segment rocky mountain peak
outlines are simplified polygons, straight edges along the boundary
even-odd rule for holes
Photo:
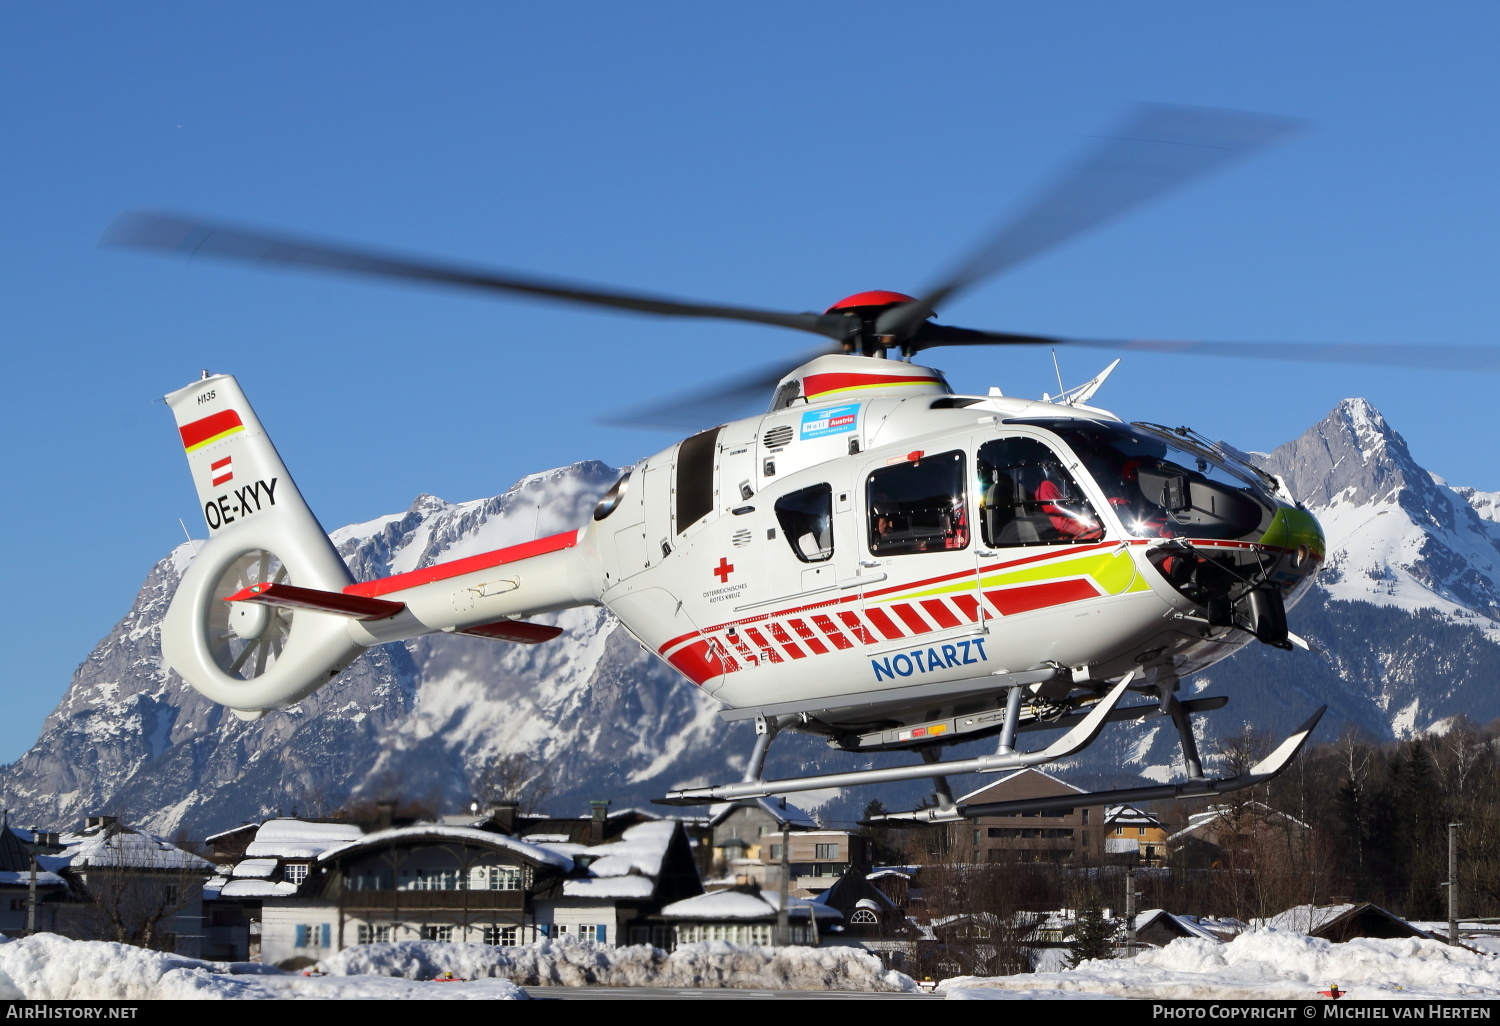
[[[1342,399],[1324,419],[1308,429],[1301,437],[1277,448],[1265,461],[1267,466],[1283,476],[1296,497],[1311,506],[1325,508],[1340,504],[1362,504],[1397,501],[1403,490],[1416,489],[1426,500],[1437,486],[1412,457],[1405,440],[1387,422],[1374,405],[1364,398]]]

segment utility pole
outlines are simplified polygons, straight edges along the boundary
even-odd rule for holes
[[[777,945],[784,947],[790,945],[789,912],[788,905],[790,894],[789,877],[790,873],[789,848],[789,822],[786,812],[786,803],[784,797],[781,801],[781,852],[780,897],[777,921]]]
[[[1453,945],[1459,944],[1457,928],[1457,859],[1456,836],[1460,823],[1448,823],[1448,880],[1446,884],[1448,891],[1448,944]]]
[[[1137,893],[1134,881],[1134,866],[1130,865],[1126,870],[1125,918],[1126,932],[1126,958],[1134,958],[1137,953],[1137,939],[1135,926],[1136,904]]]

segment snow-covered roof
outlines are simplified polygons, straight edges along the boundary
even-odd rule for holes
[[[1190,936],[1220,942],[1224,941],[1221,936],[1203,927],[1196,917],[1172,914],[1162,909],[1150,909],[1138,913],[1134,922],[1137,933],[1159,919],[1169,920],[1177,925]]]
[[[318,856],[319,861],[326,861],[336,855],[347,855],[359,849],[399,842],[417,841],[456,842],[505,850],[533,862],[567,871],[572,870],[572,859],[553,850],[503,835],[466,827],[459,827],[429,823],[392,828],[369,834],[328,849]]]
[[[299,858],[314,859],[334,848],[342,846],[363,836],[362,828],[352,823],[321,823],[292,819],[274,819],[263,823],[246,849],[246,855],[250,857]]]
[[[244,831],[254,831],[258,828],[256,823],[246,823],[233,828],[210,835],[204,838],[204,843],[212,843],[216,841]]]
[[[1304,905],[1295,906],[1269,918],[1252,920],[1251,924],[1256,927],[1288,930],[1303,934],[1312,934],[1350,911],[1367,907],[1400,922],[1407,922],[1385,909],[1369,903],[1347,903],[1322,906]],[[1419,927],[1409,923],[1417,932],[1422,932]]]
[[[661,910],[661,916],[668,918],[701,920],[730,919],[748,920],[775,917],[779,907],[779,894],[764,892],[758,895],[738,890],[728,890],[708,893],[669,904]],[[805,919],[810,912],[819,919],[842,920],[842,914],[837,910],[808,900],[793,897],[789,901],[787,910],[789,918]]]
[[[0,871],[0,885],[9,886],[29,886],[32,874],[28,871]],[[40,869],[35,875],[35,880],[38,887],[49,887],[66,886],[65,881],[59,876],[54,873]]]
[[[766,798],[758,798],[728,803],[713,807],[709,825],[716,826],[739,808],[757,806],[779,823],[786,822],[795,827],[816,829],[818,825],[809,814],[797,807],[788,803],[783,810],[780,801]]]
[[[294,895],[297,891],[297,885],[289,882],[275,882],[259,879],[233,879],[223,885],[219,892],[221,898],[262,898]]]
[[[1162,823],[1155,817],[1132,806],[1124,805],[1106,808],[1105,823],[1107,827],[1130,826],[1152,826],[1161,827]]]
[[[1307,825],[1294,817],[1276,810],[1259,802],[1252,801],[1235,806],[1213,806],[1191,815],[1185,828],[1167,837],[1169,843],[1175,842],[1216,821],[1227,819],[1237,811],[1244,815],[1262,820],[1275,819],[1305,829]]]
[[[532,833],[525,835],[522,839],[530,843],[554,845],[565,844],[572,844],[571,835],[567,833]],[[580,848],[586,847],[579,844]]]
[[[64,848],[63,856],[72,868],[123,868],[147,870],[202,870],[208,873],[215,868],[212,863],[153,835],[113,825],[62,836],[59,841]]]
[[[1017,770],[998,779],[985,784],[978,788],[956,799],[955,802],[962,803],[987,790],[1026,774],[1034,774],[1061,785],[1078,794],[1086,793],[1083,789],[1036,768],[1030,767]]]
[[[230,875],[236,878],[244,878],[267,879],[273,874],[279,863],[277,859],[271,858],[253,858],[243,860],[235,865]]]
[[[660,873],[668,846],[678,827],[675,821],[662,820],[637,824],[626,829],[617,841],[590,847],[586,853],[595,857],[589,866],[590,874],[600,878],[625,876],[634,873],[655,877]]]
[[[572,898],[629,899],[650,899],[655,893],[655,882],[650,878],[642,876],[621,876],[623,877],[571,879],[563,882],[564,896]]]

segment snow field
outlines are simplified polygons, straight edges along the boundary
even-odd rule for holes
[[[951,999],[968,1000],[1001,997],[1004,991],[1019,992],[1015,996],[1053,997],[1057,991],[1082,992],[1103,997],[1171,999],[1319,999],[1319,992],[1336,983],[1352,999],[1500,999],[1500,959],[1431,940],[1409,939],[1359,939],[1336,944],[1287,931],[1268,929],[1250,931],[1227,943],[1181,938],[1160,949],[1149,949],[1133,959],[1088,960],[1075,970],[989,978],[959,977],[942,981],[938,989]]]
[[[524,990],[507,980],[491,979],[455,985],[384,977],[305,977],[252,963],[211,963],[109,942],[74,941],[47,933],[0,944],[0,1000],[169,1000],[405,998],[491,1000],[528,998]]]
[[[645,945],[615,948],[599,947],[568,939],[545,939],[529,946],[505,948],[437,942],[406,942],[358,945],[322,961],[321,968],[333,975],[362,975],[429,979],[446,970],[466,979],[497,977],[522,985],[880,991],[909,993],[917,988],[910,977],[883,968],[878,958],[863,949],[848,947],[811,948],[807,947],[763,948],[718,941],[684,945],[670,953]]]

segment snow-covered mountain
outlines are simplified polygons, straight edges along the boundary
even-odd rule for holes
[[[159,621],[192,551],[184,545],[154,566],[128,614],[85,660],[30,751],[2,772],[7,804],[21,821],[64,825],[89,812],[119,813],[160,833],[182,828],[194,836],[277,810],[319,815],[354,797],[432,798],[450,807],[465,804],[495,758],[522,752],[550,775],[555,808],[574,811],[591,797],[638,804],[676,785],[734,776],[751,744],[748,726],[720,726],[713,705],[648,654],[602,609],[577,609],[554,615],[566,638],[535,647],[444,635],[373,649],[327,687],[294,708],[247,725],[202,698],[163,666],[158,647]],[[1207,737],[1232,734],[1242,722],[1284,733],[1320,703],[1331,705],[1321,736],[1331,738],[1348,723],[1381,737],[1429,729],[1462,712],[1481,722],[1500,714],[1500,494],[1448,486],[1417,465],[1403,441],[1368,402],[1347,399],[1300,438],[1258,458],[1308,503],[1330,534],[1329,562],[1312,594],[1292,612],[1292,626],[1321,652],[1282,652],[1257,645],[1190,681],[1191,691],[1231,695],[1230,706],[1204,722]],[[332,536],[357,577],[367,580],[562,530],[582,522],[618,472],[599,463],[587,462],[526,478],[498,497],[454,504],[424,494],[406,512],[339,529]],[[1085,781],[1169,778],[1174,760],[1170,730],[1111,727],[1082,760],[1057,769]],[[769,768],[777,775],[849,765],[813,738],[779,738]],[[827,811],[848,820],[872,794],[837,799]]]

